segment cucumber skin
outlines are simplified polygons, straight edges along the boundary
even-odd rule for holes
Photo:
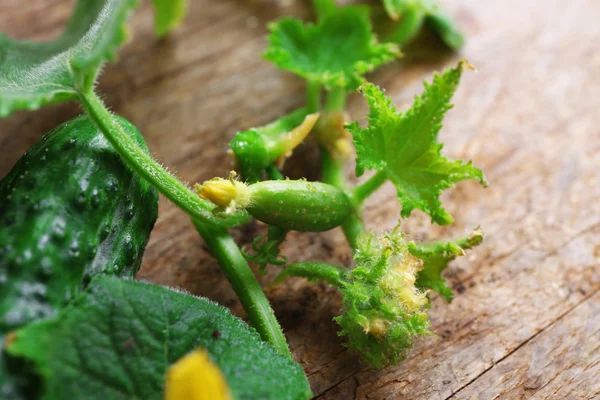
[[[101,274],[134,277],[140,266],[144,250],[158,213],[158,194],[149,183],[135,176],[88,117],[82,116],[67,122],[47,133],[20,159],[9,173],[0,183],[0,335],[34,320],[51,316],[83,288],[93,276]],[[147,147],[138,129],[120,117],[121,126],[142,146]]]
[[[250,203],[246,208],[253,217],[263,222],[288,230],[320,232],[332,229],[342,224],[352,209],[348,198],[344,192],[330,185],[319,182],[277,180],[273,181],[263,181],[249,186]]]

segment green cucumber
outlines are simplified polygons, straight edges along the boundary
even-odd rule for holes
[[[17,163],[0,184],[0,336],[31,321],[51,316],[75,295],[96,275],[113,275],[132,278],[139,268],[145,246],[157,217],[158,195],[149,183],[135,176],[88,117],[82,116],[61,125],[44,135]],[[146,148],[143,138],[136,128],[124,119],[118,119],[123,127],[142,147]]]
[[[300,180],[295,181],[289,180],[276,180],[256,183],[248,186],[248,196],[250,201],[246,208],[253,217],[261,221],[287,230],[308,231],[318,232],[328,230],[341,225],[349,214],[352,208],[345,193],[331,185],[323,183]]]

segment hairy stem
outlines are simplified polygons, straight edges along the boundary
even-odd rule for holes
[[[272,344],[280,354],[291,357],[284,335],[264,294],[237,245],[223,227],[218,226],[215,222],[222,224],[221,220],[213,216],[211,210],[214,206],[201,199],[183,183],[169,173],[128,136],[94,92],[88,92],[80,95],[81,102],[98,127],[127,164],[138,174],[146,179],[164,195],[191,216],[198,230],[217,259],[239,298],[252,324],[264,340]]]
[[[237,295],[253,326],[259,333],[263,339],[273,345],[277,352],[288,357],[292,357],[282,330],[266,297],[238,246],[224,228],[215,227],[193,220],[195,227],[203,238],[212,253],[218,261],[223,271]]]
[[[110,143],[120,155],[124,162],[138,174],[149,182],[168,199],[192,217],[202,221],[222,226],[236,226],[248,222],[251,218],[247,215],[242,214],[234,215],[228,218],[221,218],[213,215],[212,210],[215,206],[200,198],[185,184],[171,174],[155,160],[130,137],[126,133],[113,115],[106,108],[102,101],[94,92],[80,93],[80,100],[86,111]]]

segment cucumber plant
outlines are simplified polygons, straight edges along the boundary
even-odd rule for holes
[[[400,362],[418,337],[429,334],[428,310],[431,290],[450,300],[453,294],[441,275],[449,262],[483,240],[479,229],[458,240],[422,244],[406,240],[399,227],[389,232],[367,232],[362,217],[363,202],[388,180],[395,186],[405,219],[417,208],[430,215],[433,223],[448,225],[454,221],[438,199],[442,191],[467,178],[486,184],[483,173],[471,163],[446,159],[437,135],[464,70],[473,68],[464,60],[434,78],[406,112],[398,112],[383,90],[365,80],[365,74],[401,56],[400,49],[427,23],[450,48],[459,49],[463,39],[450,19],[429,0],[382,1],[396,28],[390,36],[380,41],[373,31],[369,5],[338,6],[333,0],[313,0],[317,22],[309,24],[290,17],[272,23],[264,58],[306,80],[306,105],[264,126],[247,128],[235,135],[229,145],[238,165],[228,178],[213,178],[191,189],[150,156],[134,127],[108,110],[94,89],[100,70],[125,40],[126,21],[138,2],[134,0],[79,0],[63,34],[53,42],[35,43],[0,36],[0,118],[22,109],[34,110],[47,104],[72,100],[80,103],[86,115],[55,129],[34,146],[0,184],[0,209],[5,223],[0,228],[0,260],[4,345],[0,371],[3,398],[85,398],[99,395],[105,398],[192,398],[210,392],[214,399],[243,398],[310,398],[306,377],[293,361],[283,333],[248,261],[258,264],[261,274],[270,266],[281,269],[273,284],[293,276],[325,281],[340,290],[344,309],[336,319],[347,346],[356,351],[367,364],[377,369]],[[237,319],[208,301],[148,285],[128,281],[139,267],[142,251],[157,213],[155,189],[187,213],[231,284],[256,331],[250,331]],[[318,232],[341,227],[354,254],[354,265],[337,266],[319,262],[291,263],[278,250],[290,230]],[[281,170],[290,154],[303,140],[314,140],[320,147],[322,183],[287,179]],[[163,36],[183,18],[185,1],[155,0],[157,35]],[[251,251],[242,251],[226,230],[247,223],[254,218],[267,225],[267,233],[254,239]],[[366,125],[350,122],[345,109],[348,96],[358,90],[371,106]],[[55,229],[56,219],[78,218],[69,224],[68,238],[58,244],[31,250]],[[29,295],[48,312],[27,314],[13,325],[8,317]],[[36,293],[22,294],[16,289],[22,281],[31,286],[43,283],[45,267],[56,273],[41,300]],[[356,177],[371,169],[374,174],[357,186],[345,178],[344,167],[356,152]],[[47,182],[51,174],[62,174],[67,181]],[[70,244],[85,239],[76,256]],[[239,362],[239,352],[250,354]]]

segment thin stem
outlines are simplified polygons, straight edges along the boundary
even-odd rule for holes
[[[194,225],[206,243],[212,253],[217,259],[223,271],[237,295],[253,326],[264,340],[268,342],[283,356],[292,357],[282,330],[266,297],[239,248],[225,229],[207,225],[193,220]]]
[[[380,188],[382,184],[386,182],[387,178],[386,174],[380,171],[375,174],[365,182],[355,187],[352,191],[352,197],[355,202],[357,206],[362,204],[366,198],[373,194],[376,190]]]
[[[184,184],[170,174],[129,137],[113,116],[105,107],[101,100],[92,91],[80,96],[82,104],[105,136],[129,166],[137,173],[149,181],[162,193],[191,216],[198,230],[217,259],[239,298],[252,324],[264,340],[272,344],[279,353],[285,356],[292,357],[282,331],[264,294],[238,247],[225,229],[214,224],[216,218],[211,213],[212,206],[206,204]]]
[[[349,196],[353,209],[353,210],[342,225],[342,228],[348,242],[353,249],[357,249],[360,236],[365,232],[364,225],[360,216],[361,212],[361,205],[356,203],[352,195]],[[330,184],[342,190],[346,190],[347,185],[344,173],[343,165],[340,161],[332,159],[330,155],[326,150],[322,149],[322,158],[323,182]]]
[[[287,266],[285,268],[275,279],[272,284],[273,285],[281,283],[288,277],[293,276],[306,278],[312,281],[325,281],[334,286],[339,288],[343,287],[343,283],[347,280],[348,269],[321,262],[307,262],[303,263],[294,263]]]
[[[347,98],[347,93],[346,89],[342,88],[335,88],[327,93],[326,105],[325,109],[329,112],[338,111],[344,110]]]
[[[307,83],[306,107],[307,114],[311,114],[319,111],[321,104],[321,84],[317,82],[308,80]]]
[[[80,100],[87,112],[109,142],[115,149],[130,168],[149,182],[167,198],[193,218],[221,226],[236,226],[247,222],[251,219],[249,215],[239,214],[226,218],[218,217],[212,214],[213,205],[197,196],[190,188],[171,174],[155,160],[128,135],[113,115],[107,109],[99,97],[94,92],[80,93]]]
[[[385,38],[385,42],[392,42],[402,46],[406,44],[417,35],[424,22],[425,14],[422,10],[413,7],[408,9],[402,16],[402,19],[397,23],[396,28],[392,33]]]
[[[342,225],[342,229],[347,240],[352,249],[356,250],[358,247],[359,239],[366,231],[364,224],[362,220],[357,213],[360,211],[356,211],[349,215]]]
[[[282,174],[277,167],[276,167],[272,164],[266,168],[266,170],[267,176],[272,180],[283,180],[284,178]]]
[[[344,175],[344,171],[343,164],[340,160],[336,160],[332,158],[330,154],[323,148],[321,148],[322,172],[322,181],[326,183],[330,184],[342,190],[346,190],[346,180]]]

